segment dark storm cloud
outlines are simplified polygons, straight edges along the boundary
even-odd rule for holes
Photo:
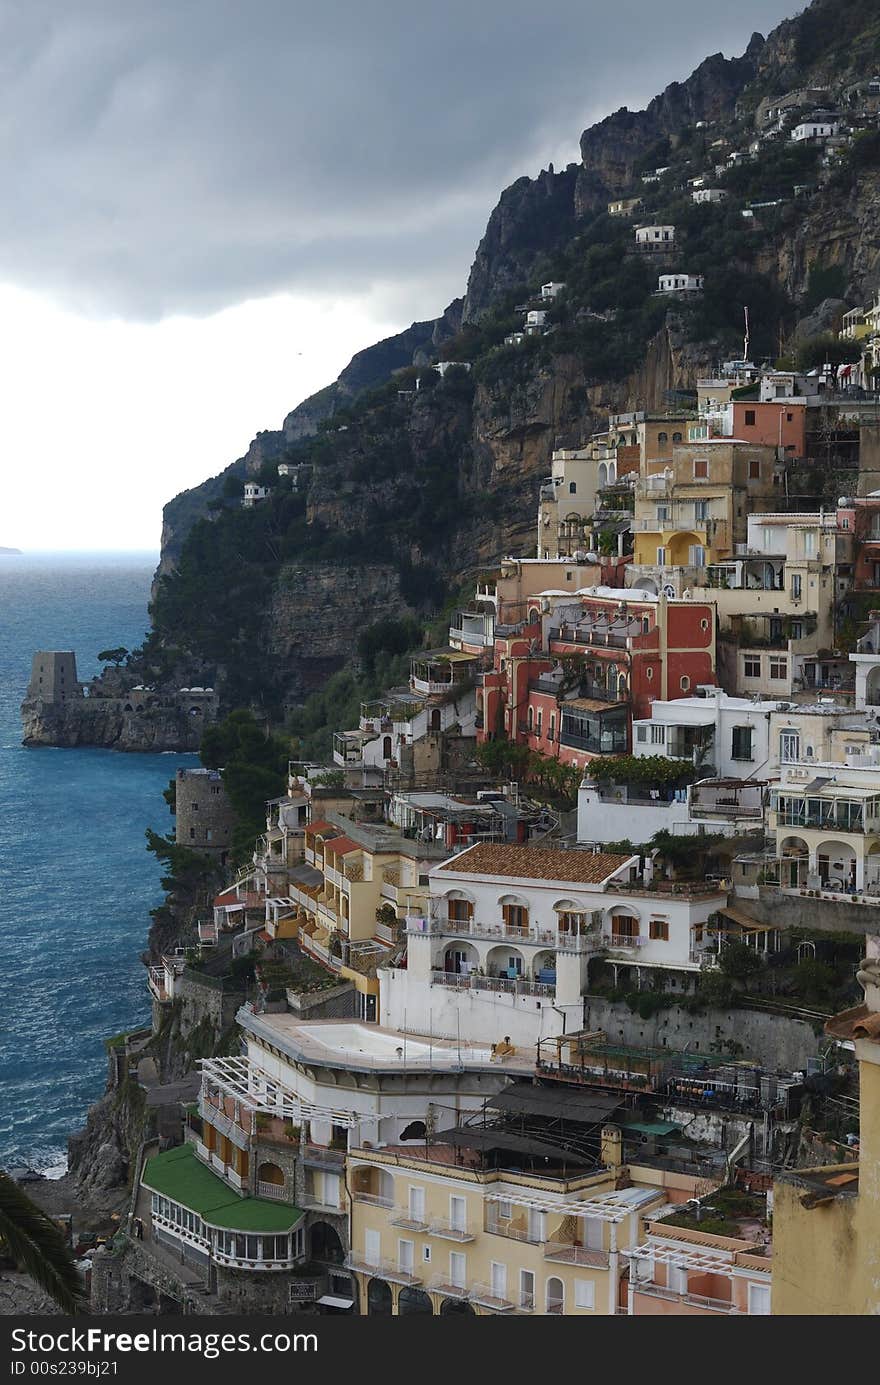
[[[710,0],[668,0],[662,7],[637,0],[444,0],[432,5],[409,0],[249,0],[80,0],[19,0],[0,11],[0,162],[6,194],[0,220],[0,279],[48,291],[88,311],[151,318],[173,312],[206,312],[268,291],[377,292],[381,303],[412,290],[420,303],[462,285],[476,240],[503,183],[548,161],[574,160],[581,127],[621,104],[639,105],[710,52],[740,53],[754,27],[766,32],[788,9],[780,0],[740,0],[735,8]]]

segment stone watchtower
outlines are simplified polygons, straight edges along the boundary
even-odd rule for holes
[[[33,655],[31,675],[27,693],[28,699],[38,700],[51,705],[83,698],[83,689],[78,680],[75,653],[71,651],[39,651]]]
[[[235,824],[235,814],[223,783],[220,771],[204,768],[177,770],[175,797],[175,839],[177,844],[218,859],[221,865],[226,864],[231,845],[232,830]]]

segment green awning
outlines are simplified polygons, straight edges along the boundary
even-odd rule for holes
[[[622,1130],[623,1135],[634,1132],[655,1136],[665,1136],[681,1130],[680,1126],[670,1122],[656,1121],[658,1122],[632,1122],[625,1125]]]
[[[147,1161],[142,1178],[143,1185],[150,1190],[166,1197],[198,1215],[206,1225],[222,1229],[250,1232],[283,1233],[295,1227],[305,1215],[300,1209],[284,1203],[239,1196],[197,1159],[191,1144],[187,1143],[155,1156]]]

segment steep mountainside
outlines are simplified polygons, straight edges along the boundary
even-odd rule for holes
[[[349,658],[359,633],[372,621],[431,610],[484,564],[532,548],[537,489],[554,447],[579,445],[616,408],[663,408],[717,360],[741,351],[744,305],[750,310],[752,356],[772,359],[788,350],[798,325],[824,297],[860,303],[880,285],[880,139],[868,84],[880,66],[880,26],[875,0],[818,0],[764,40],[755,34],[741,58],[708,57],[686,81],[673,83],[642,112],[617,111],[582,135],[580,164],[517,181],[501,195],[477,251],[465,296],[438,317],[358,354],[336,382],[295,409],[277,432],[262,433],[229,471],[274,480],[271,500],[246,512],[221,476],[168,504],[153,614],[158,643],[222,692],[225,704],[257,699],[273,706],[295,703]],[[770,138],[748,156],[771,97],[822,86],[863,130],[837,161],[823,162],[820,150]],[[617,197],[640,197],[639,220],[674,223],[677,249],[668,267],[705,275],[705,291],[689,304],[656,296],[658,264],[634,253],[632,220],[608,215],[607,203]],[[546,333],[512,345],[504,340],[523,324],[520,308],[550,278],[566,286],[549,308]],[[687,180],[702,174],[729,195],[722,205],[695,205]],[[280,460],[305,464],[298,483],[273,477]],[[442,380],[428,362],[468,362],[470,372],[450,366]]]

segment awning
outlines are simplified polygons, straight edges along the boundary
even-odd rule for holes
[[[760,932],[773,930],[776,926],[772,923],[762,922],[749,916],[732,906],[727,906],[717,911],[722,917],[747,932]]]
[[[566,1120],[584,1124],[603,1124],[622,1103],[616,1095],[594,1092],[585,1094],[552,1088],[534,1086],[530,1083],[513,1083],[485,1103],[489,1108],[513,1112],[540,1115],[548,1118]]]
[[[341,1309],[351,1309],[354,1305],[354,1299],[327,1294],[317,1300],[318,1306],[323,1306]]]

